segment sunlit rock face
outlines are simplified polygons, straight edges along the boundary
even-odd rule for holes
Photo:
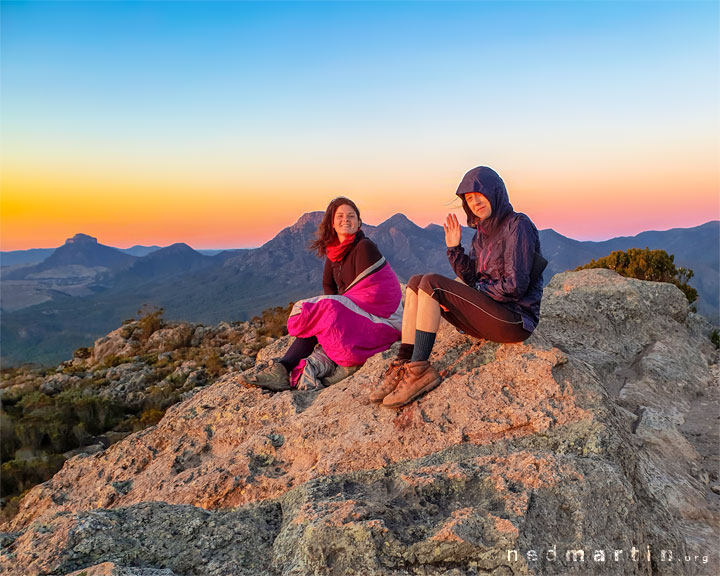
[[[50,481],[31,490],[22,501],[19,514],[4,526],[2,563],[6,574],[284,574],[432,575],[497,574],[566,574],[577,569],[592,574],[719,574],[717,549],[719,497],[711,490],[717,483],[717,354],[709,339],[709,327],[691,313],[681,292],[672,285],[635,281],[601,269],[557,275],[545,290],[541,321],[536,333],[523,344],[501,345],[474,340],[443,323],[431,360],[445,378],[440,386],[404,409],[392,410],[370,403],[367,396],[398,347],[374,357],[350,378],[320,391],[267,394],[243,384],[240,372],[231,373],[169,410],[157,426],[131,436],[99,453],[75,457]],[[277,357],[289,343],[287,337],[260,351],[259,360]]]

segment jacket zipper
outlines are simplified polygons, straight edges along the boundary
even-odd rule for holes
[[[490,251],[491,250],[487,249],[487,253],[485,257],[483,257],[481,261],[481,265],[482,267],[480,271],[484,271],[487,269],[487,265],[489,261],[490,255]]]

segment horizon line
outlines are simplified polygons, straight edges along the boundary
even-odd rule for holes
[[[66,241],[78,234],[82,234],[96,239],[99,244],[121,250],[126,250],[134,248],[149,248],[156,247],[160,249],[177,244],[185,244],[196,251],[214,251],[251,250],[260,248],[274,239],[277,235],[293,226],[306,215],[316,213],[322,214],[322,210],[303,213],[294,223],[280,229],[268,240],[260,245],[227,247],[194,247],[183,241],[174,242],[166,245],[148,244],[141,244],[133,243],[125,247],[102,243],[94,235],[78,232],[66,239]],[[667,232],[673,230],[686,230],[700,227],[716,222],[720,223],[720,219],[712,219],[693,226],[676,226],[665,229],[652,229],[644,230],[631,235],[613,236],[601,239],[580,239],[567,236],[551,227],[538,229],[539,232],[546,231],[551,231],[568,239],[580,242],[587,242],[600,243],[621,238],[632,238],[644,233],[655,232]],[[410,219],[399,211],[378,224],[363,223],[375,229],[400,214],[412,223],[422,229],[426,229],[431,226],[443,226],[432,222],[423,227],[416,224]],[[34,250],[55,250],[66,243],[57,246],[24,248],[9,250],[0,250],[0,254],[4,254]],[[463,224],[462,229],[471,229]]]

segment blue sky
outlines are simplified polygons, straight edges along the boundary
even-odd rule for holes
[[[34,221],[61,237],[83,223],[52,207],[63,202],[86,214],[88,225],[116,231],[132,229],[144,243],[151,235],[129,208],[143,198],[166,234],[152,243],[166,243],[188,228],[187,217],[201,218],[196,246],[259,243],[306,211],[322,208],[332,196],[343,192],[358,198],[376,223],[400,210],[421,224],[442,220],[444,207],[465,170],[479,164],[493,165],[507,181],[516,208],[530,214],[538,223],[574,237],[598,238],[655,228],[690,225],[718,217],[719,93],[719,3],[715,2],[10,2],[1,2],[2,168],[6,178],[3,245],[23,246],[36,236]],[[222,239],[207,232],[233,224],[209,209],[207,203],[231,205],[245,234],[227,229]],[[608,194],[616,204],[631,195],[636,201],[622,217],[609,222]],[[89,199],[92,187],[110,203],[113,220],[99,215]],[[670,210],[671,196],[686,184],[688,205]],[[257,199],[281,198],[280,207],[268,212]],[[667,212],[642,208],[658,195]]]

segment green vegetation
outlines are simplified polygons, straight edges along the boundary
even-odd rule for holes
[[[287,320],[294,304],[292,301],[285,307],[276,307],[264,310],[259,317],[257,316],[252,319],[252,323],[258,323],[261,325],[255,330],[256,338],[256,344],[261,348],[266,345],[268,340],[272,338],[278,338],[288,334],[287,327]]]
[[[108,400],[89,387],[70,388],[51,396],[37,389],[25,393],[13,394],[13,389],[3,395],[2,415],[2,493],[4,497],[15,495],[51,477],[62,465],[65,459],[64,453],[93,442],[93,438],[115,428],[123,422],[131,412],[126,407]]]
[[[199,330],[202,337],[195,337],[196,326],[188,324],[169,324],[162,317],[163,309],[149,311],[139,318],[124,321],[115,337],[121,351],[95,360],[93,348],[78,348],[70,360],[51,370],[24,366],[0,370],[0,411],[2,515],[7,518],[15,513],[20,495],[31,487],[52,477],[74,450],[94,444],[110,445],[128,435],[158,423],[167,409],[196,387],[211,384],[237,364],[226,361],[229,353],[236,361],[239,356],[248,368],[258,351],[272,339],[287,334],[286,323],[292,304],[267,310],[247,324],[223,325]],[[129,341],[136,343],[130,356],[122,349]],[[137,381],[131,393],[126,390],[126,382]],[[168,329],[154,337],[158,331]]]
[[[694,276],[693,270],[682,268],[676,268],[674,261],[674,255],[669,255],[663,250],[651,250],[647,247],[644,249],[632,248],[625,251],[614,251],[609,255],[579,267],[575,270],[598,268],[611,269],[623,276],[644,280],[671,283],[678,287],[685,295],[689,303],[693,305],[697,300],[698,294],[696,289],[688,285],[688,281]]]
[[[89,358],[92,352],[90,348],[86,347],[82,347],[77,349],[76,349],[74,353],[74,358],[85,359]]]
[[[147,342],[151,335],[158,330],[166,326],[166,324],[162,316],[164,312],[164,308],[157,308],[152,311],[145,311],[142,309],[138,310],[138,314],[141,317],[136,321],[132,319],[123,322],[123,337],[127,339],[135,339],[141,342]]]
[[[19,493],[25,492],[37,484],[43,482],[54,475],[62,466],[65,460],[64,456],[58,455],[51,455],[46,457],[30,459],[31,460],[13,460],[2,464],[1,473],[2,491],[3,495],[11,494],[12,492]]]
[[[720,332],[716,329],[711,332],[710,338],[711,342],[715,345],[716,349],[720,349]]]

